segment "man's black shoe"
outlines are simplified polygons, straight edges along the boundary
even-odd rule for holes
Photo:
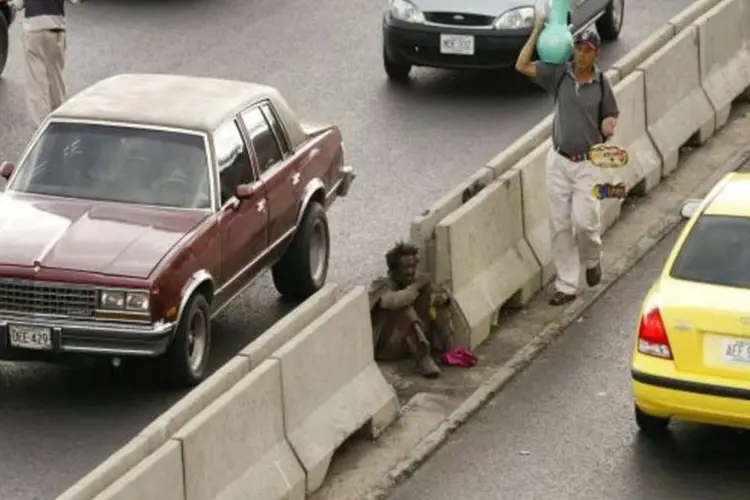
[[[549,305],[556,306],[562,305],[575,300],[576,296],[575,294],[566,294],[562,292],[558,291],[549,299]]]
[[[601,280],[602,274],[601,264],[599,263],[594,267],[586,270],[586,279],[587,283],[591,288],[599,284]]]

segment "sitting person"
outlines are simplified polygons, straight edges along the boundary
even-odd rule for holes
[[[433,285],[429,276],[417,273],[419,262],[419,251],[416,246],[402,242],[397,244],[386,255],[388,275],[374,280],[369,291],[375,359],[380,361],[401,359],[411,355],[415,361],[418,372],[427,377],[438,377],[441,372],[431,355],[435,351],[439,356],[452,348],[457,328],[462,328],[468,335],[468,324],[458,305],[448,292]]]

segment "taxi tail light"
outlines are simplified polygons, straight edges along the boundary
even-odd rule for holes
[[[673,359],[671,347],[660,311],[656,306],[641,315],[638,334],[638,349],[640,353],[666,359]]]

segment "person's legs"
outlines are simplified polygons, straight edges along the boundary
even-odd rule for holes
[[[556,292],[550,301],[550,305],[561,305],[574,299],[578,285],[580,270],[580,262],[573,231],[573,225],[571,217],[571,204],[573,193],[573,184],[568,172],[570,162],[552,149],[547,158],[546,181],[552,256],[553,263],[556,270],[555,288]]]
[[[49,99],[49,85],[45,60],[45,53],[44,32],[34,32],[24,31],[25,61],[25,75],[27,91],[27,104],[30,119],[36,127],[45,119],[50,110]]]
[[[582,162],[576,167],[575,176],[575,189],[572,204],[572,218],[580,255],[580,262],[586,267],[586,281],[589,286],[596,286],[601,281],[601,269],[600,262],[602,253],[600,201],[594,197],[592,192],[598,177],[596,169],[587,162]]]
[[[64,78],[65,57],[66,45],[66,36],[65,32],[49,32],[45,38],[45,49],[46,55],[45,59],[49,85],[50,112],[55,110],[65,101],[66,95],[66,86]]]

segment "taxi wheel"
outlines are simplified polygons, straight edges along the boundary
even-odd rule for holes
[[[655,436],[664,435],[666,432],[670,421],[668,418],[664,418],[652,416],[645,413],[635,405],[635,420],[640,430],[645,434],[651,436]]]

